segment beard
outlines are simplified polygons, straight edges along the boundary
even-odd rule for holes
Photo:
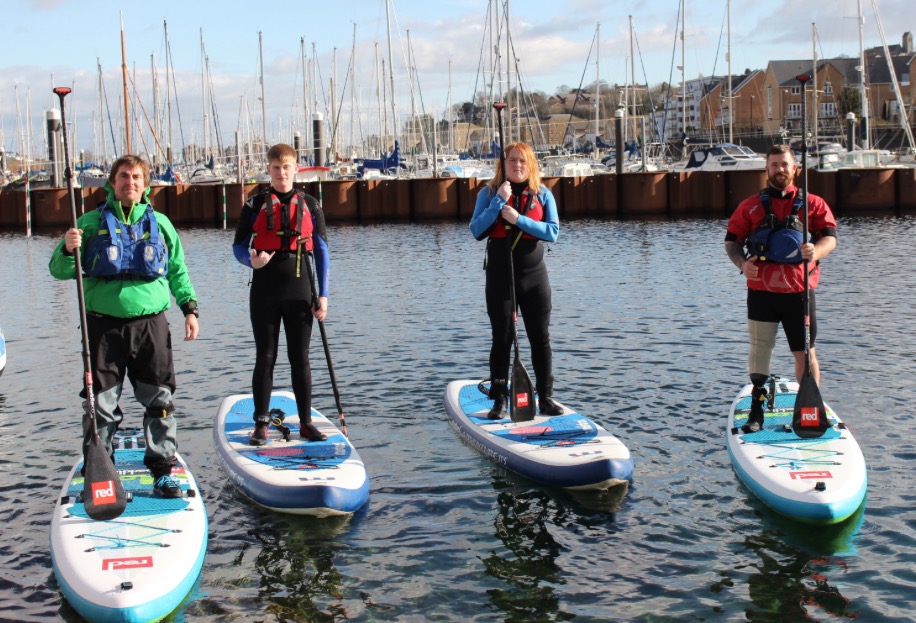
[[[794,175],[790,173],[784,174],[780,173],[775,175],[768,175],[768,182],[770,186],[779,190],[784,190],[794,182]]]

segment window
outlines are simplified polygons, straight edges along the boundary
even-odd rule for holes
[[[833,95],[833,91],[831,82],[829,80],[825,82],[824,87],[824,91],[825,95],[829,96]]]
[[[767,105],[766,103],[767,110],[767,115],[768,119],[773,119],[773,106],[772,87],[767,87]]]
[[[793,86],[791,89],[791,94],[794,95],[800,95],[801,93],[801,87],[799,86]]]
[[[834,102],[828,102],[824,103],[819,103],[819,118],[826,118],[830,119],[835,118],[837,114],[836,105]]]
[[[787,111],[787,119],[801,119],[801,103],[789,103]]]

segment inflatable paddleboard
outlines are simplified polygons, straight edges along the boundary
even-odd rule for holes
[[[748,384],[740,390],[729,410],[726,429],[727,447],[734,469],[746,486],[768,506],[778,513],[795,520],[811,524],[828,525],[843,522],[854,514],[864,501],[867,485],[866,463],[860,448],[851,432],[830,407],[825,405],[831,427],[819,438],[801,438],[793,433],[791,425],[798,386],[796,382],[778,378],[768,386],[773,403],[765,403],[763,429],[753,433],[743,433],[740,427],[747,422],[751,401],[752,385]]]
[[[448,383],[444,393],[445,408],[451,421],[465,440],[473,447],[499,465],[542,484],[577,490],[601,490],[625,483],[631,479],[634,467],[634,462],[627,447],[612,434],[583,415],[563,406],[563,414],[555,416],[536,416],[533,420],[515,423],[507,417],[500,420],[488,420],[487,413],[494,403],[480,390],[478,381],[461,380]]]
[[[153,480],[143,461],[145,443],[142,431],[131,434],[117,434],[115,441],[115,464],[129,501],[123,514],[111,521],[94,521],[87,516],[81,498],[84,480],[80,474],[83,461],[79,460],[66,478],[51,519],[50,548],[54,574],[66,600],[83,618],[94,623],[152,622],[164,618],[176,609],[190,593],[201,572],[208,540],[208,518],[197,484],[181,456],[171,475],[184,492],[184,497],[172,499],[159,498],[153,494]]]
[[[214,439],[220,463],[232,482],[240,492],[260,506],[283,513],[319,516],[344,515],[353,513],[367,502],[370,488],[367,471],[355,447],[324,415],[312,409],[312,423],[329,438],[318,443],[299,439],[299,420],[294,395],[286,391],[272,392],[270,409],[280,409],[285,415],[282,424],[290,429],[290,440],[285,440],[280,430],[271,424],[268,444],[261,446],[249,446],[249,438],[254,428],[254,403],[251,395],[236,395],[225,398],[220,406],[214,427]]]
[[[0,330],[0,376],[4,371],[7,359],[5,341],[4,335],[1,327]]]

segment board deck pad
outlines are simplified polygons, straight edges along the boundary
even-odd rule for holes
[[[792,423],[795,401],[795,394],[777,393],[772,410],[765,410],[764,427],[755,433],[743,433],[744,441],[750,443],[776,443],[789,440],[795,443],[815,442],[839,438],[842,432],[834,427],[827,430],[822,437],[804,438],[800,437],[792,431]],[[747,422],[752,400],[751,396],[746,396],[736,403],[734,418],[735,426],[740,427]],[[828,409],[828,418],[834,425],[837,421],[836,416]]]
[[[775,391],[775,398],[764,403],[764,423],[760,431],[745,433],[740,428],[747,422],[752,402],[750,385],[743,386],[729,409],[726,437],[726,445],[735,471],[747,487],[770,508],[787,517],[810,524],[827,525],[841,522],[854,514],[864,501],[867,484],[866,465],[860,449],[851,432],[830,407],[824,405],[830,426],[821,437],[800,437],[793,431],[792,424],[798,386],[797,382],[780,379],[768,386],[768,391]]]
[[[261,506],[274,511],[320,517],[353,513],[364,505],[368,498],[370,486],[367,472],[359,454],[347,437],[327,418],[313,408],[311,415],[312,422],[328,438],[321,441],[309,441],[300,437],[300,420],[294,394],[288,391],[273,391],[268,409],[283,412],[282,425],[289,429],[289,441],[274,423],[270,424],[266,445],[250,446],[249,440],[254,428],[254,401],[251,394],[228,396],[221,402],[213,429],[214,441],[222,468],[231,476],[230,481],[245,496]]]
[[[113,439],[115,466],[129,499],[124,512],[116,518],[108,520],[94,520],[87,515],[81,499],[84,479],[80,474],[82,459],[76,461],[63,484],[51,520],[50,539],[53,570],[63,596],[83,618],[100,623],[131,621],[153,621],[162,619],[186,601],[200,575],[207,547],[208,517],[197,484],[180,455],[170,474],[185,494],[180,498],[161,498],[153,493],[153,479],[143,461],[145,453],[143,431],[118,432]]]
[[[145,450],[119,450],[115,449],[115,465],[126,493],[133,496],[120,517],[134,517],[155,514],[166,514],[185,510],[189,505],[187,498],[160,498],[153,494],[153,479],[148,469],[143,462]],[[72,516],[88,517],[81,496],[85,479],[77,474],[70,482],[67,492],[76,501],[69,511]],[[183,467],[177,466],[173,468],[172,477],[182,490],[186,492],[189,490],[187,475]],[[81,460],[76,470],[81,471],[83,464]]]
[[[226,415],[225,428],[228,440],[233,443],[244,445],[251,449],[238,449],[249,459],[282,469],[306,469],[327,468],[342,464],[351,454],[349,445],[344,442],[344,436],[340,433],[329,435],[327,441],[307,441],[299,438],[297,407],[295,400],[287,396],[273,394],[269,405],[271,409],[279,409],[288,414],[293,414],[288,421],[284,419],[284,425],[290,425],[290,441],[286,442],[277,428],[272,424],[269,431],[269,443],[264,446],[247,446],[253,426],[252,414],[254,410],[253,398],[244,398],[236,402]]]
[[[466,380],[450,382],[446,388],[444,398],[447,413],[464,439],[480,452],[500,465],[539,482],[571,489],[600,490],[626,483],[632,477],[633,461],[627,448],[615,437],[584,415],[563,407],[564,413],[554,416],[536,415],[533,419],[522,422],[513,422],[508,415],[498,420],[490,420],[486,415],[493,405],[493,400],[488,397],[488,383]]]

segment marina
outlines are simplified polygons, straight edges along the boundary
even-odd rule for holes
[[[584,411],[628,446],[637,465],[628,489],[589,494],[544,486],[507,471],[466,443],[449,422],[441,397],[449,379],[485,377],[490,336],[483,306],[483,244],[472,240],[466,222],[330,224],[328,235],[333,268],[327,329],[349,430],[373,482],[367,504],[349,518],[320,519],[272,513],[246,500],[223,473],[213,443],[212,420],[223,395],[249,392],[253,354],[247,308],[247,274],[231,255],[232,232],[211,227],[183,229],[181,235],[201,306],[201,336],[196,342],[174,341],[180,452],[192,467],[209,516],[209,543],[201,577],[173,620],[508,621],[764,620],[778,622],[911,621],[913,599],[912,493],[905,480],[916,451],[911,437],[915,340],[909,311],[916,303],[916,277],[905,267],[916,218],[907,216],[841,216],[838,248],[825,262],[817,299],[823,396],[854,431],[868,466],[866,505],[838,527],[812,528],[779,517],[740,482],[724,446],[725,415],[736,387],[746,382],[747,342],[743,280],[722,252],[725,218],[565,219],[547,258],[554,294],[552,332],[557,399]],[[51,279],[46,264],[58,235],[0,233],[0,291],[7,293],[1,319],[9,358],[0,381],[0,444],[7,469],[0,490],[3,619],[25,622],[78,621],[53,578],[48,543],[49,520],[60,485],[79,450],[81,378],[74,284]],[[312,351],[316,409],[332,414],[334,401],[319,347]],[[791,371],[792,361],[780,335],[772,364],[777,375]],[[140,408],[125,399],[125,426],[140,422]],[[277,390],[288,389],[289,368],[277,363]],[[167,312],[174,332],[182,321],[175,308]]]
[[[543,183],[555,193],[561,218],[629,218],[681,216],[727,217],[740,201],[766,185],[764,170],[726,171],[676,171],[545,178]],[[306,192],[322,199],[326,219],[332,223],[391,223],[469,220],[478,191],[489,181],[473,178],[335,180],[295,184]],[[916,211],[916,168],[845,168],[809,173],[809,191],[823,197],[838,215],[861,215],[891,213],[909,214]],[[150,195],[153,205],[179,226],[233,227],[244,201],[263,188],[257,184],[152,186]],[[0,191],[0,232],[25,234],[31,230],[62,230],[69,224],[69,199],[65,188],[31,191],[28,206],[23,192]],[[93,210],[105,197],[103,189],[78,189],[77,211]]]

